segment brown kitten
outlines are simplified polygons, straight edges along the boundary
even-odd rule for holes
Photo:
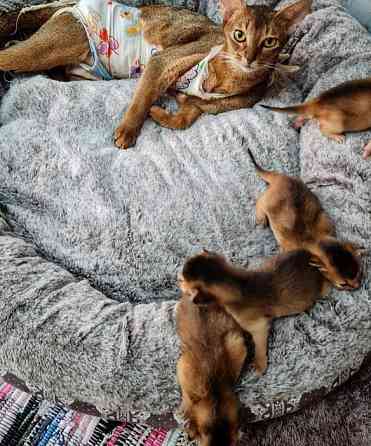
[[[268,261],[258,270],[249,270],[234,266],[223,257],[217,254],[205,251],[201,254],[190,258],[184,266],[180,285],[183,292],[193,303],[204,304],[215,302],[222,306],[228,314],[232,316],[243,329],[251,334],[255,345],[255,357],[254,366],[256,371],[260,376],[267,368],[267,339],[269,334],[270,322],[273,318],[296,314],[308,310],[320,297],[325,295],[328,290],[327,282],[318,270],[310,265],[312,255],[308,251],[298,250],[276,256]]]
[[[361,251],[351,243],[337,240],[335,234],[335,226],[323,209],[319,200],[300,179],[275,172],[262,169],[255,160],[250,150],[248,150],[250,156],[258,174],[269,185],[267,189],[258,199],[256,203],[256,223],[270,226],[281,249],[285,251],[305,249],[312,253],[317,259],[312,263],[317,265],[328,280],[337,288],[343,290],[352,290],[360,287],[361,277],[361,268],[359,256]]]
[[[138,84],[131,102],[121,123],[114,134],[117,147],[125,149],[135,144],[136,139],[148,114],[164,127],[183,128],[190,126],[202,113],[217,113],[254,105],[264,94],[270,75],[279,59],[279,54],[286,42],[291,29],[310,12],[311,0],[300,0],[277,11],[263,6],[248,6],[241,0],[220,0],[223,8],[224,26],[218,26],[207,18],[184,9],[156,5],[140,7],[143,32],[146,41],[163,49],[150,59]],[[91,57],[87,36],[81,24],[73,16],[66,13],[50,19],[29,39],[0,52],[0,70],[27,71],[39,71],[70,65],[89,64]],[[179,77],[200,62],[217,45],[223,45],[222,52],[208,63],[209,75],[203,86],[207,92],[227,94],[231,97],[206,100],[193,96],[186,101],[180,101],[180,109],[173,115],[158,107],[152,107],[154,102],[175,84]],[[45,20],[40,18],[40,25]]]
[[[345,82],[319,95],[317,98],[309,100],[302,104],[282,108],[276,107],[262,106],[277,112],[298,114],[300,116],[296,120],[294,125],[297,129],[302,126],[306,120],[313,119],[318,120],[322,134],[340,143],[345,141],[344,132],[352,132],[365,130],[371,128],[371,78],[361,80],[356,80]],[[364,149],[364,157],[367,158],[371,153],[371,141]]]
[[[177,365],[177,375],[182,393],[182,402],[181,409],[188,423],[186,429],[191,439],[198,439],[201,446],[235,446],[238,440],[239,418],[239,404],[233,388],[241,372],[247,354],[243,332],[236,322],[217,305],[201,306],[194,305],[187,297],[183,295],[177,307],[176,316],[178,333],[181,343],[181,355]]]

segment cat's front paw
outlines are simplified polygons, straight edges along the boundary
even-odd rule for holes
[[[115,134],[115,144],[119,149],[123,149],[125,150],[135,145],[138,134],[138,129],[136,128],[130,127],[124,124],[122,124],[116,129]]]
[[[255,359],[252,364],[253,368],[255,369],[255,373],[260,377],[264,374],[267,368],[268,363],[267,362],[267,358],[262,358],[258,359]]]
[[[152,106],[150,110],[150,116],[155,122],[163,127],[171,128],[171,119],[172,117],[170,113],[168,112],[163,108],[159,106]]]

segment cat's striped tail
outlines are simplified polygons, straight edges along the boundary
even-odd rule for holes
[[[273,179],[279,175],[277,172],[265,170],[257,163],[250,149],[248,147],[248,152],[253,164],[254,164],[255,169],[260,177],[266,182],[269,184]]]
[[[307,112],[307,104],[301,104],[285,107],[274,107],[260,104],[261,107],[277,112],[282,113],[304,114]]]

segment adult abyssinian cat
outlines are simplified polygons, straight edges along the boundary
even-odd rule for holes
[[[45,21],[45,15],[30,11],[25,13],[24,17],[34,14],[35,27],[42,25],[40,29],[28,39],[0,52],[0,70],[29,71],[40,71],[62,66],[75,67],[80,66],[79,74],[87,78],[126,78],[143,72],[131,102],[115,134],[115,142],[118,147],[125,149],[133,145],[148,114],[161,125],[173,128],[184,128],[191,125],[203,112],[215,113],[251,106],[262,97],[271,74],[279,60],[280,52],[294,26],[310,12],[311,0],[300,0],[276,11],[264,6],[247,6],[243,0],[220,0],[224,25],[218,26],[207,18],[185,9],[163,6],[144,6],[136,9],[110,0],[81,0],[75,7],[62,9]],[[178,113],[172,114],[152,104],[169,89],[183,91],[187,96],[180,96]],[[21,29],[23,14],[18,23]],[[28,17],[28,30],[32,20]]]

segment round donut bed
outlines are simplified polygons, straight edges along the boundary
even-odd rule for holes
[[[317,195],[337,226],[338,236],[369,248],[370,218],[371,163],[361,159],[362,146],[371,138],[371,132],[349,134],[341,145],[322,136],[315,122],[307,123],[299,133],[291,127],[289,117],[272,113],[259,107],[200,118],[189,130],[175,131],[161,128],[148,118],[135,147],[123,152],[113,146],[112,135],[131,97],[136,81],[86,82],[59,82],[42,75],[15,77],[1,101],[0,156],[0,198],[2,217],[0,224],[0,371],[16,375],[33,391],[42,391],[45,398],[57,398],[67,403],[77,400],[94,405],[102,415],[118,418],[132,417],[159,425],[176,425],[172,415],[181,400],[175,374],[179,348],[175,327],[174,311],[179,294],[175,278],[185,259],[204,247],[224,254],[237,263],[254,265],[279,250],[270,230],[255,225],[255,199],[266,187],[255,173],[246,149],[250,147],[261,166],[301,177]],[[370,254],[363,256],[364,279],[361,289],[351,293],[332,290],[328,298],[317,303],[309,312],[274,321],[269,342],[269,367],[260,379],[248,366],[238,387],[246,422],[270,419],[290,413],[316,399],[320,399],[358,370],[371,347]],[[302,22],[290,41],[291,63],[302,67],[292,80],[271,87],[263,102],[272,105],[295,104],[342,81],[371,76],[371,35],[344,11],[339,0],[313,0],[314,11]],[[216,1],[182,4],[216,18]],[[259,3],[279,5],[284,2],[268,1]]]

